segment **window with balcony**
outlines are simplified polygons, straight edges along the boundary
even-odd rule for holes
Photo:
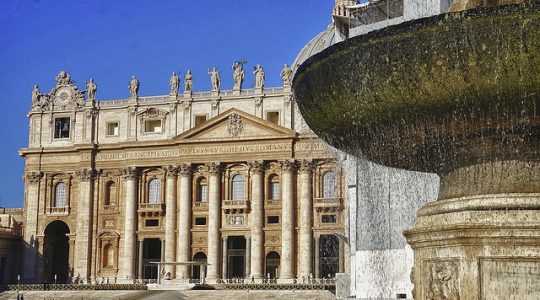
[[[66,184],[62,182],[59,182],[55,187],[55,197],[53,203],[53,207],[57,208],[61,208],[66,206],[67,202],[66,195]]]
[[[245,180],[244,176],[240,174],[237,174],[232,177],[231,182],[231,200],[243,200],[245,199],[244,194],[245,190],[244,189]]]
[[[328,171],[323,175],[322,186],[322,190],[323,198],[335,198],[336,196],[336,180],[335,173],[332,171]]]
[[[271,176],[270,176],[269,180],[268,189],[268,199],[271,200],[280,200],[280,184],[279,177],[275,174]]]
[[[108,181],[105,186],[104,201],[104,205],[107,207],[111,206],[115,206],[117,201],[117,191],[115,182],[111,181]]]
[[[159,179],[155,178],[149,182],[148,189],[148,203],[152,204],[156,204],[161,203],[161,182]]]
[[[208,199],[208,187],[207,182],[205,178],[200,178],[197,183],[197,199],[196,197],[197,202],[203,203],[207,203]]]

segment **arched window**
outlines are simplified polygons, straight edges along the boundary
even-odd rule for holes
[[[148,193],[148,203],[152,203],[154,204],[161,203],[161,183],[159,179],[155,178],[149,182]]]
[[[269,178],[268,192],[268,196],[270,200],[279,200],[280,198],[280,186],[279,177],[275,174]]]
[[[237,174],[232,177],[231,184],[231,200],[244,200],[244,185],[245,181],[244,176],[240,174]]]
[[[109,243],[105,245],[103,249],[103,254],[102,256],[103,260],[103,264],[102,264],[104,268],[108,267],[112,267],[114,264],[114,249],[112,245],[112,244]]]
[[[57,184],[55,188],[55,196],[54,201],[53,203],[54,207],[65,207],[66,205],[66,184],[62,182],[61,182]]]
[[[198,180],[197,187],[197,198],[196,198],[198,202],[202,202],[206,203],[208,200],[208,187],[207,182],[205,178],[201,178]]]
[[[335,174],[333,171],[329,171],[325,173],[324,172],[322,185],[323,189],[323,198],[335,198],[336,196],[336,179]]]
[[[116,186],[114,182],[113,181],[109,181],[105,186],[104,205],[108,206],[117,204],[116,203],[117,197]]]

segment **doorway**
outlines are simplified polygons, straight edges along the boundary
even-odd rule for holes
[[[321,235],[320,240],[320,278],[333,278],[339,270],[339,242],[338,238],[334,235]]]
[[[201,274],[203,266],[201,265],[194,265],[192,268],[192,276],[191,278],[195,280],[201,280],[202,283],[202,281]],[[193,261],[205,264],[207,260],[207,258],[206,254],[202,252],[197,252],[193,257]]]
[[[57,219],[46,226],[44,234],[44,248],[43,252],[44,266],[44,279],[50,283],[55,283],[55,274],[57,283],[67,283],[69,278],[69,239],[67,235],[70,231],[66,223]],[[84,278],[85,274],[75,274],[75,276],[80,275]]]
[[[267,278],[274,279],[278,278],[280,261],[280,255],[276,252],[274,251],[270,251],[266,256],[266,271],[265,275]]]
[[[158,265],[151,262],[161,262],[161,240],[158,238],[150,238],[148,239],[144,239],[143,244],[143,279],[158,279]]]
[[[227,278],[245,278],[245,263],[246,241],[243,236],[229,236],[227,240],[227,258],[228,274]]]

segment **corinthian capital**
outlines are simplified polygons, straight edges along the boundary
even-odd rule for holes
[[[135,167],[128,167],[120,170],[123,178],[125,180],[134,180],[138,178],[138,169]]]
[[[178,174],[181,176],[189,176],[192,174],[193,170],[191,164],[187,163],[179,165],[178,170]]]
[[[248,163],[252,172],[255,173],[259,174],[265,171],[265,166],[264,161],[250,161]]]
[[[313,170],[313,166],[314,166],[312,161],[304,159],[300,161],[299,172],[302,173],[309,173]]]
[[[177,176],[179,168],[177,167],[179,166],[168,165],[170,166],[165,166],[164,165],[163,170],[166,171],[166,176],[169,178],[175,178]]]
[[[83,182],[87,182],[93,179],[95,175],[95,171],[92,169],[83,169],[75,171],[76,176],[78,177],[79,181]]]
[[[295,170],[297,167],[296,161],[293,159],[285,159],[287,160],[280,161],[282,170],[288,172]]]
[[[207,172],[211,175],[220,174],[222,170],[220,162],[210,162],[212,163],[207,163],[206,166]]]
[[[39,183],[39,182],[43,176],[43,173],[38,171],[39,172],[28,172],[26,175],[26,179],[28,183]]]

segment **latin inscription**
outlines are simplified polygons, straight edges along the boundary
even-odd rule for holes
[[[291,144],[269,144],[267,145],[249,145],[227,146],[190,147],[188,148],[161,150],[137,151],[129,151],[121,153],[111,153],[97,154],[95,159],[99,161],[108,160],[118,160],[141,159],[164,158],[172,158],[193,155],[209,155],[233,153],[252,153],[278,151],[291,151]],[[88,159],[87,154],[82,154],[81,159]]]

